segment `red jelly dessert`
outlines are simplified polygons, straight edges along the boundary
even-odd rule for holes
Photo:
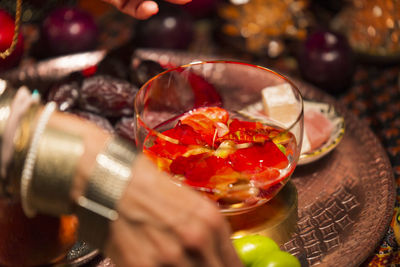
[[[248,206],[272,198],[277,191],[270,188],[281,188],[277,184],[288,178],[293,171],[295,166],[293,158],[296,145],[295,137],[290,133],[279,128],[266,125],[259,122],[244,121],[237,117],[232,118],[226,109],[218,107],[202,107],[191,110],[182,115],[171,129],[160,132],[153,131],[146,137],[144,152],[157,164],[159,168],[173,175],[176,182],[189,185],[202,192],[215,201],[222,207],[239,206]]]

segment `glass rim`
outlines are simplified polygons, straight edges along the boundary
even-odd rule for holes
[[[149,127],[140,116],[139,113],[138,108],[136,103],[138,102],[139,96],[148,86],[152,82],[162,76],[168,73],[173,72],[180,69],[187,69],[188,67],[200,65],[211,64],[223,64],[242,65],[246,66],[260,69],[269,72],[283,80],[289,83],[292,88],[297,92],[300,97],[301,103],[301,109],[297,117],[290,126],[285,129],[285,131],[290,131],[300,121],[303,116],[304,112],[304,100],[303,96],[298,88],[290,79],[283,75],[271,69],[262,66],[244,62],[229,60],[207,60],[203,61],[201,60],[197,60],[186,64],[182,65],[171,68],[164,71],[156,75],[151,78],[141,86],[134,99],[135,120],[140,120],[142,126],[151,132],[159,133],[160,132],[153,127]]]

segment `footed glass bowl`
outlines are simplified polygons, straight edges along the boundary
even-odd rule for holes
[[[216,202],[223,213],[237,214],[258,206],[273,198],[288,181],[299,159],[303,129],[303,102],[301,94],[293,83],[279,74],[266,68],[239,62],[223,61],[208,61],[194,63],[170,69],[149,80],[139,91],[135,100],[136,119],[135,124],[135,136],[138,147],[162,170],[170,173],[174,182],[180,185],[188,185]]]

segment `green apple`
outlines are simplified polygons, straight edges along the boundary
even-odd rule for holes
[[[233,240],[233,244],[239,257],[243,263],[247,267],[252,267],[255,262],[259,259],[270,253],[272,251],[280,251],[279,246],[275,242],[275,241],[268,237],[259,235],[246,235],[248,236],[241,237]]]
[[[271,251],[265,254],[261,257],[256,260],[251,266],[252,267],[301,267],[301,265],[298,259],[294,256],[287,252],[279,250],[274,250],[276,251]]]

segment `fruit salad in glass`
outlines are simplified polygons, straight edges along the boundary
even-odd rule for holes
[[[238,62],[220,61],[210,61],[191,64],[171,69],[158,75],[147,82],[138,93],[135,100],[136,122],[136,141],[138,146],[161,170],[169,173],[176,184],[189,186],[215,201],[223,213],[239,213],[258,206],[273,198],[290,178],[298,160],[301,146],[303,129],[303,104],[301,94],[291,82],[282,76],[265,68]]]

